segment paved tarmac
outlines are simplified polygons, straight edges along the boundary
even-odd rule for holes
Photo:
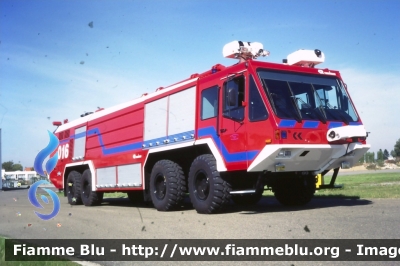
[[[127,199],[105,199],[102,205],[97,207],[69,206],[65,197],[60,197],[61,206],[59,214],[51,220],[45,221],[38,218],[33,212],[50,213],[53,207],[51,203],[40,210],[31,205],[28,199],[28,189],[17,189],[19,190],[0,191],[0,235],[16,239],[400,239],[400,199],[321,198],[315,198],[306,206],[298,208],[286,207],[279,204],[274,197],[265,197],[255,206],[238,206],[231,203],[224,213],[212,215],[198,215],[187,198],[179,210],[171,212],[159,212],[150,205],[132,203]],[[269,265],[396,265],[392,262],[268,262]],[[166,265],[176,264],[213,265],[216,262],[156,262]],[[264,265],[266,262],[236,262],[237,265]],[[106,266],[117,264],[114,262],[94,262]],[[339,174],[359,174],[362,172],[344,171]],[[153,265],[155,262],[134,262],[141,265]],[[117,265],[132,265],[132,262],[118,262]],[[384,172],[400,172],[400,168],[396,170],[380,170]],[[233,262],[218,262],[219,265],[229,265]],[[375,173],[379,171],[367,171],[367,173]]]
[[[51,203],[42,210],[36,208],[28,201],[28,189],[0,191],[0,235],[16,239],[394,239],[400,239],[400,199],[321,198],[315,198],[306,206],[298,208],[286,207],[279,204],[274,197],[265,197],[255,206],[237,206],[232,203],[223,214],[205,215],[197,214],[187,198],[179,210],[170,212],[159,212],[151,206],[143,204],[133,204],[127,199],[105,199],[102,205],[97,207],[71,206],[67,204],[66,198],[60,197],[61,206],[59,214],[51,220],[43,221],[36,216],[34,210],[43,213],[50,213],[52,209]],[[270,262],[269,265],[342,265],[344,262]],[[377,265],[377,262],[369,264],[357,262],[345,262],[345,265]],[[236,262],[237,265],[255,264],[260,265],[266,263],[252,262]],[[191,262],[196,265],[210,265],[216,262]],[[176,264],[178,262],[156,262],[166,265]],[[111,262],[95,262],[104,265],[115,265]],[[117,265],[132,265],[132,262],[121,262]],[[151,265],[155,262],[140,262],[141,265]],[[219,265],[228,265],[228,262],[218,262]],[[379,265],[392,265],[389,261]]]

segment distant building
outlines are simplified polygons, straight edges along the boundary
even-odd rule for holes
[[[3,181],[4,180],[30,180],[33,178],[38,176],[37,172],[35,171],[20,171],[6,172],[3,168],[1,173]]]

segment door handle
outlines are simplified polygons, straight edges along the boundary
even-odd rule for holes
[[[226,128],[222,128],[221,130],[220,128],[220,132],[223,133],[227,131],[227,129]]]

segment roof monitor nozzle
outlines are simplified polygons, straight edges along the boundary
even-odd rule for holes
[[[270,54],[269,51],[264,50],[262,44],[258,42],[250,42],[234,41],[227,44],[223,47],[223,56],[227,58],[234,58],[239,59],[241,63],[250,59],[255,59],[260,56],[267,56]]]

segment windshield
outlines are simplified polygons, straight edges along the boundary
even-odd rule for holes
[[[258,73],[263,85],[265,91],[277,116],[283,119],[294,119],[300,122],[303,120],[319,120],[325,123],[328,121],[341,121],[347,124],[358,121],[358,117],[353,106],[350,101],[341,81],[335,77],[298,74],[268,71],[261,69]]]

